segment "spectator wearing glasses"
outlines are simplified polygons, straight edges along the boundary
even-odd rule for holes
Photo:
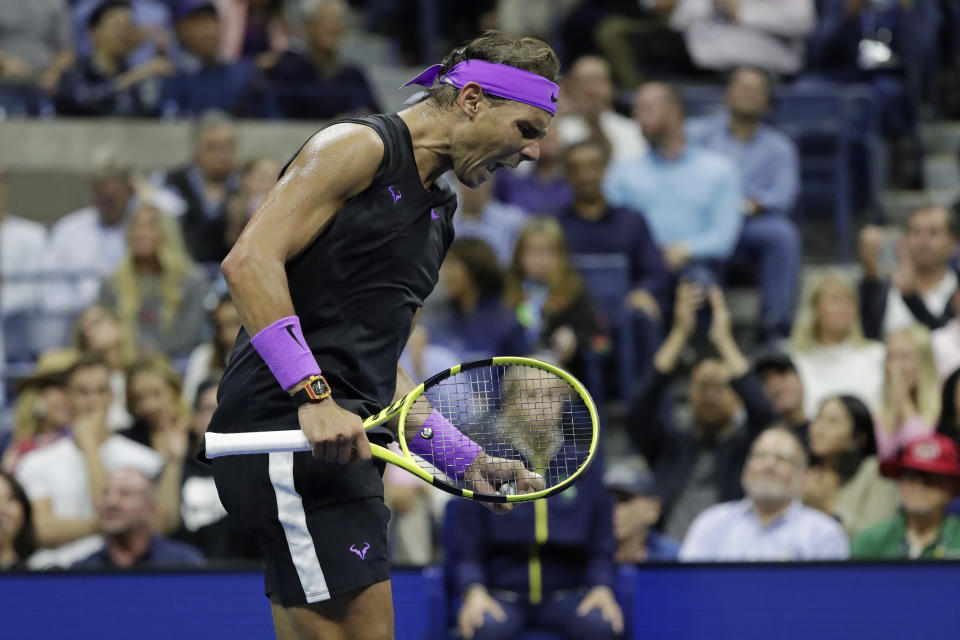
[[[896,479],[899,491],[901,511],[898,515],[863,531],[853,540],[851,555],[856,558],[960,558],[960,518],[947,512],[948,505],[960,490],[960,453],[955,443],[945,436],[934,434],[910,443],[897,458],[883,465],[882,470],[885,475]]]
[[[709,508],[694,520],[680,550],[680,559],[684,561],[843,560],[849,555],[849,543],[841,525],[832,518],[802,504],[800,500],[807,463],[802,444],[788,429],[776,427],[762,432],[752,444],[741,478],[746,497],[740,501],[722,503]]]

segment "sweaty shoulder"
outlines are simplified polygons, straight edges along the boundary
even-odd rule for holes
[[[385,150],[383,141],[380,136],[372,127],[352,122],[345,122],[332,125],[318,132],[310,138],[284,172],[280,179],[281,183],[296,179],[315,179],[325,173],[331,174],[329,183],[339,185],[343,199],[352,197],[369,186],[383,158]]]

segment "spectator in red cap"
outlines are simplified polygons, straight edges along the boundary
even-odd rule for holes
[[[937,558],[960,557],[960,517],[947,513],[948,504],[960,491],[960,455],[957,445],[950,439],[938,433],[910,443],[897,458],[881,465],[882,474],[898,479],[901,510],[896,517],[868,528],[854,539],[851,552],[852,557],[885,558]]]

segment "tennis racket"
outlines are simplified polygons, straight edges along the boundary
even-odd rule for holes
[[[366,430],[399,416],[398,438],[402,456],[385,447],[371,443],[371,455],[399,467],[453,495],[486,502],[525,502],[556,494],[573,484],[595,457],[599,437],[599,423],[594,402],[583,385],[566,371],[535,359],[518,357],[498,357],[457,365],[426,380],[401,399],[363,422]],[[207,458],[231,455],[312,450],[301,429],[239,433],[206,433],[205,448]],[[484,464],[471,467],[460,479],[449,476],[432,463],[450,454],[443,438],[431,438],[424,423],[435,409],[464,435],[483,449]],[[427,443],[428,451],[418,442],[420,454],[412,453],[407,439],[418,437]]]

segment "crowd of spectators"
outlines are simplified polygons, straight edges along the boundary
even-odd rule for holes
[[[519,23],[554,42],[565,60],[561,107],[534,163],[470,190],[449,177],[459,195],[455,240],[401,362],[418,381],[457,363],[497,355],[530,355],[556,363],[583,379],[600,402],[605,428],[604,457],[575,489],[498,519],[389,470],[385,479],[395,563],[445,563],[449,589],[460,596],[450,617],[465,637],[509,637],[523,624],[555,625],[580,637],[612,637],[624,622],[613,594],[615,562],[952,557],[960,553],[960,317],[957,209],[930,203],[914,207],[899,230],[871,219],[859,233],[859,264],[811,270],[797,211],[803,150],[770,120],[777,86],[828,87],[844,83],[867,87],[890,146],[917,144],[919,119],[951,106],[940,99],[936,74],[959,60],[945,26],[960,17],[960,3],[949,0],[680,0],[561,2],[562,16],[542,10],[546,3],[505,1],[436,9],[451,33]],[[0,303],[7,357],[5,429],[0,429],[0,568],[184,566],[259,555],[220,504],[209,468],[193,459],[241,322],[216,268],[275,181],[285,157],[239,155],[237,117],[324,120],[380,110],[367,71],[341,57],[341,42],[363,12],[366,28],[391,38],[402,63],[418,63],[423,50],[400,29],[424,28],[395,1],[0,0],[0,106],[6,115],[191,118],[193,147],[182,165],[139,174],[107,152],[90,160],[88,206],[61,215],[50,228],[7,211],[5,176],[0,168]],[[718,112],[701,118],[687,113],[686,82],[724,84]],[[747,327],[737,327],[727,303],[734,287],[756,289],[759,309]],[[64,331],[36,335],[50,317],[62,319]]]

